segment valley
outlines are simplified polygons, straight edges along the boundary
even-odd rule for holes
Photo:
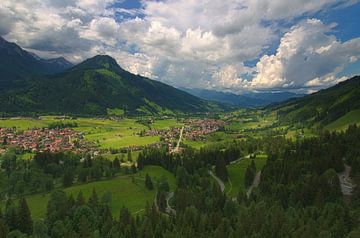
[[[0,37],[0,237],[76,238],[141,237],[147,238],[184,237],[254,237],[342,237],[347,238],[360,237],[360,76],[339,80],[310,94],[303,94],[311,85],[298,88],[291,84],[269,89],[259,86],[259,90],[245,91],[264,78],[249,80],[239,78],[232,67],[221,69],[227,71],[211,78],[225,84],[228,76],[236,77],[236,82],[246,85],[237,93],[230,87],[218,92],[210,80],[204,89],[175,87],[164,83],[159,77],[154,80],[126,70],[110,55],[95,55],[74,65],[61,57],[44,59]],[[254,68],[241,64],[250,76],[255,73]],[[162,62],[170,73],[174,66]],[[312,84],[320,83],[318,78]]]

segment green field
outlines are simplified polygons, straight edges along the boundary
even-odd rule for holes
[[[231,183],[226,181],[225,186],[225,190],[228,195],[232,197],[236,197],[238,193],[241,188],[244,192],[245,190],[244,182],[245,180],[245,173],[247,166],[251,163],[251,159],[247,158],[244,159],[234,164],[228,165],[227,168],[229,176]],[[257,172],[261,170],[264,165],[265,165],[267,157],[266,155],[258,155],[255,159],[255,163],[257,171]]]
[[[178,122],[176,119],[169,119],[165,120],[157,120],[149,126],[153,129],[169,129],[173,127],[178,127],[179,129],[182,125],[183,127],[183,123]]]
[[[325,126],[325,129],[330,130],[343,130],[347,129],[348,126],[352,124],[360,124],[360,109],[356,110],[354,110],[349,112],[343,116],[339,118],[335,121]]]
[[[159,141],[159,136],[151,136],[141,137],[137,134],[143,130],[147,130],[147,127],[136,122],[135,119],[123,119],[119,121],[115,121],[106,119],[84,118],[79,118],[74,120],[66,120],[63,122],[76,122],[78,126],[74,129],[85,134],[85,139],[98,143],[97,144],[103,149],[127,147],[132,146],[141,146],[155,143]],[[10,128],[15,127],[21,130],[26,130],[32,128],[40,128],[48,126],[52,122],[60,121],[53,116],[45,116],[40,119],[23,118],[19,119],[14,118],[5,120],[0,120],[0,127],[5,127]],[[164,120],[157,126],[173,125],[177,121],[173,120]]]
[[[175,178],[169,171],[157,166],[146,166],[143,170],[134,175],[119,176],[109,180],[104,180],[85,184],[77,185],[64,189],[67,194],[72,194],[76,198],[77,194],[81,191],[87,199],[91,194],[94,188],[95,189],[100,199],[105,192],[111,192],[112,196],[111,208],[114,215],[118,216],[120,209],[124,206],[128,208],[133,213],[143,209],[147,202],[152,203],[155,195],[155,189],[150,191],[145,188],[144,182],[146,173],[150,175],[154,183],[163,176],[166,177],[172,190],[175,186]],[[50,194],[38,194],[34,195],[28,196],[26,198],[32,214],[32,218],[40,218],[45,216],[46,212],[46,208]]]

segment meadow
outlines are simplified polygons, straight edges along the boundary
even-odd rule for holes
[[[360,109],[357,110],[354,110],[349,112],[343,116],[339,118],[333,122],[324,127],[326,128],[325,129],[332,131],[332,130],[336,130],[338,131],[347,129],[349,125],[354,124],[358,124],[359,126],[360,120]]]
[[[227,168],[229,176],[230,181],[225,183],[225,191],[229,196],[233,197],[237,196],[239,190],[245,191],[245,172],[248,165],[250,165],[252,159],[248,158],[244,158],[236,163],[228,165]],[[262,169],[266,162],[267,156],[268,155],[257,155],[255,159],[254,160],[256,167],[256,171],[258,172]]]
[[[160,138],[157,136],[146,136],[142,137],[138,135],[141,131],[149,129],[147,127],[139,123],[137,123],[135,119],[128,119],[128,118],[117,121],[107,119],[87,118],[78,118],[74,120],[66,120],[63,122],[76,122],[78,126],[74,129],[83,133],[86,140],[92,141],[98,144],[100,148],[104,149],[129,147],[130,146],[142,146],[158,142]],[[41,128],[46,127],[50,124],[59,120],[52,116],[44,116],[39,119],[27,118],[13,118],[4,120],[0,120],[0,127],[9,128],[15,127],[19,130],[27,130],[33,128]],[[174,125],[174,120],[170,120],[168,121],[161,122],[156,126]]]
[[[63,189],[68,195],[72,194],[75,198],[81,190],[85,198],[88,198],[95,189],[100,199],[102,198],[105,193],[111,193],[111,200],[110,207],[115,217],[118,216],[120,209],[124,206],[128,208],[133,213],[142,211],[146,204],[154,202],[157,181],[159,181],[161,177],[165,177],[170,185],[170,189],[175,189],[175,178],[170,172],[158,166],[146,166],[143,170],[133,175],[126,175],[118,176],[112,179],[103,180],[82,184],[75,185],[65,189]],[[46,207],[51,193],[45,194],[38,194],[26,196],[27,201],[33,218],[44,218],[46,214]],[[150,190],[146,189],[144,183],[146,174],[149,174],[155,186],[154,190]]]

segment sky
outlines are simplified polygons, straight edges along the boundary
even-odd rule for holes
[[[46,58],[63,56],[73,63],[78,63],[87,58],[100,54],[106,54],[115,58],[121,67],[133,73],[142,75],[177,87],[213,89],[241,94],[248,91],[288,91],[302,93],[309,93],[328,87],[360,73],[360,0],[156,0],[102,0],[0,0],[0,35],[26,49]]]

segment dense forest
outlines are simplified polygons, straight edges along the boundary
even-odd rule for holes
[[[352,166],[351,175],[355,182],[360,185],[360,128],[351,125],[345,132],[339,133],[324,132],[318,137],[296,141],[287,140],[283,137],[273,137],[226,143],[197,151],[189,148],[181,154],[168,154],[165,148],[147,148],[139,155],[137,167],[127,168],[126,173],[134,173],[147,165],[159,165],[173,173],[176,178],[173,206],[177,214],[168,214],[165,210],[165,194],[170,190],[167,181],[155,185],[147,174],[145,184],[147,188],[157,190],[156,203],[147,205],[143,214],[133,216],[125,206],[119,214],[112,214],[107,199],[99,197],[95,189],[90,197],[86,198],[80,192],[77,197],[67,196],[65,192],[54,188],[54,180],[66,187],[71,186],[74,181],[86,182],[125,172],[121,159],[116,158],[113,162],[101,158],[81,157],[70,153],[64,154],[39,153],[30,161],[16,160],[16,153],[6,153],[2,159],[2,195],[6,202],[0,216],[0,237],[110,237],[360,237],[360,190],[356,187],[352,197],[342,195],[338,173],[344,170],[344,165]],[[248,197],[245,191],[239,191],[236,198],[228,197],[209,175],[208,170],[212,168],[224,182],[227,178],[226,164],[246,154],[255,154],[260,151],[268,155],[268,160],[262,171],[260,184]],[[48,205],[45,219],[33,220],[24,195],[39,191],[52,191]],[[252,181],[254,174],[254,164],[247,168],[248,179]]]

